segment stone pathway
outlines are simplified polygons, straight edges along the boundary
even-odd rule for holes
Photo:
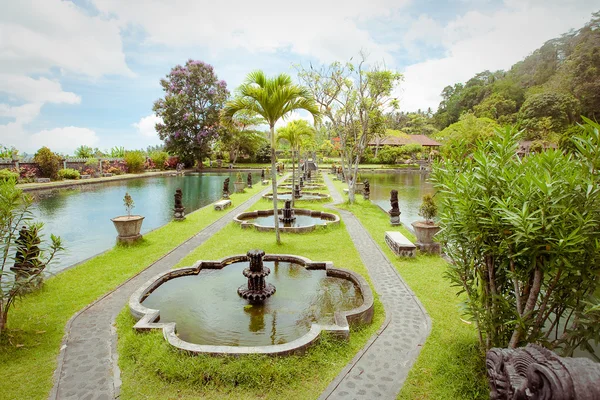
[[[119,397],[120,385],[117,361],[116,334],[113,324],[116,317],[127,303],[132,292],[152,277],[171,268],[189,253],[229,223],[235,214],[241,212],[260,199],[262,195],[271,189],[270,183],[265,189],[231,210],[222,217],[201,231],[196,235],[114,290],[73,316],[67,325],[54,378],[55,383],[49,397],[50,399],[107,400]]]
[[[420,302],[400,276],[393,265],[354,215],[344,210],[338,210],[357,249],[364,264],[367,268],[377,292],[386,312],[386,320],[381,328],[369,341],[365,346],[333,381],[322,394],[319,399],[395,399],[405,381],[409,371],[417,357],[431,329],[431,321]],[[323,176],[335,203],[340,203],[345,200],[336,189],[328,175]]]

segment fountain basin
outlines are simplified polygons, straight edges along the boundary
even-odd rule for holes
[[[325,185],[315,184],[306,184],[306,182],[302,188],[304,190],[308,190],[323,189],[327,187]],[[287,189],[291,189],[293,188],[291,184],[282,184],[277,186],[279,187],[277,188]]]
[[[301,354],[316,341],[323,330],[343,339],[349,339],[349,325],[371,323],[373,315],[373,297],[370,287],[364,278],[355,272],[339,268],[334,268],[331,262],[315,262],[297,255],[276,254],[263,256],[264,264],[272,262],[273,280],[277,287],[277,292],[262,305],[266,310],[256,310],[235,293],[237,285],[244,280],[240,273],[243,268],[248,266],[248,256],[236,255],[216,261],[199,261],[194,266],[167,271],[156,276],[134,292],[129,301],[130,312],[138,321],[133,328],[140,331],[161,329],[166,340],[177,348],[192,353],[203,353],[217,355],[261,354],[278,355]],[[275,300],[286,307],[276,317],[283,320],[295,315],[299,316],[298,322],[291,323],[292,330],[304,324],[302,334],[286,342],[277,338],[278,333],[267,332],[266,338],[274,344],[256,345],[251,334],[248,342],[233,340],[237,343],[219,342],[224,337],[217,332],[210,333],[210,344],[197,344],[187,338],[182,325],[179,333],[175,321],[170,321],[166,309],[162,315],[160,310],[146,305],[155,291],[160,292],[162,285],[175,284],[171,289],[171,307],[192,318],[197,310],[194,304],[182,302],[180,298],[205,293],[204,289],[212,289],[211,295],[214,300],[201,303],[206,308],[199,313],[202,324],[197,324],[202,330],[212,323],[210,319],[202,319],[207,312],[211,312],[224,323],[233,326],[235,330],[244,329],[243,324],[217,308],[226,303],[237,302],[233,307],[243,314],[249,314],[250,324],[248,330],[253,332],[276,323],[269,307],[277,305]],[[321,322],[311,322],[306,319],[307,311],[298,312],[298,301],[310,297],[309,293],[299,280],[291,279],[297,275],[310,276],[315,273],[322,275],[324,281],[338,280],[344,284],[338,289],[319,283],[320,294],[310,298],[324,300],[326,307],[331,293],[344,294],[352,288],[358,295],[354,307],[350,309],[337,309]],[[182,284],[190,289],[196,288],[197,282],[205,280],[205,287],[190,291],[176,285]],[[216,286],[212,279],[219,276],[228,287]],[[291,269],[281,271],[276,263],[280,263],[280,267],[289,264]],[[312,310],[316,303],[309,303],[308,310]],[[241,278],[231,279],[228,272]],[[296,292],[296,298],[289,298],[292,291]],[[280,330],[291,329],[280,324]],[[309,280],[314,287],[315,280]],[[271,340],[273,334],[276,338]]]
[[[317,201],[317,202],[330,200],[330,196],[327,194],[315,192],[302,192],[302,196],[298,198],[295,198],[295,201]],[[282,201],[291,200],[292,196],[292,192],[278,192],[277,197],[278,201]],[[272,200],[273,198],[272,192],[271,193],[263,195],[264,199]]]
[[[279,221],[280,231],[295,233],[301,233],[314,231],[319,226],[323,227],[334,225],[339,225],[340,219],[337,215],[330,213],[305,209],[293,209],[295,220],[290,223]],[[269,210],[260,210],[238,214],[234,219],[236,223],[240,224],[242,228],[251,228],[253,227],[259,231],[274,231],[274,209]],[[278,216],[283,216],[283,209],[278,209]]]

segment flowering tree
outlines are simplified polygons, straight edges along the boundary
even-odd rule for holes
[[[219,131],[219,113],[229,95],[225,81],[218,79],[212,66],[201,61],[188,60],[184,66],[178,65],[174,67],[165,79],[161,79],[161,85],[165,93],[164,98],[157,100],[154,104],[153,109],[157,116],[162,117],[162,122],[156,124],[156,129],[160,137],[165,143],[165,150],[179,156],[181,160],[187,164],[192,164],[195,159],[200,167],[203,158],[210,152],[210,147],[217,136]]]

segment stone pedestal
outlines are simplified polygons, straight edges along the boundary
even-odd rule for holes
[[[185,219],[185,207],[181,207],[183,208],[174,208],[174,219],[178,221],[186,220]]]
[[[393,212],[391,211],[387,213],[390,215],[390,222],[392,226],[398,226],[401,224],[400,219],[400,214],[402,214],[398,211],[399,212]]]

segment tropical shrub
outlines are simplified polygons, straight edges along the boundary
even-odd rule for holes
[[[49,246],[40,234],[43,224],[39,223],[31,223],[32,215],[30,210],[32,203],[31,197],[23,194],[13,179],[5,180],[0,179],[0,292],[0,335],[5,330],[10,310],[18,298],[34,289],[42,282],[44,268],[51,263],[57,253],[63,249],[60,238],[51,234],[51,243]]]
[[[378,154],[375,160],[377,163],[386,164],[395,164],[397,160],[401,158],[404,153],[403,147],[387,146],[383,146],[378,152]]]
[[[91,147],[84,145],[80,145],[75,151],[75,156],[81,158],[89,158],[93,157],[94,153],[94,149]]]
[[[124,156],[124,160],[128,173],[140,173],[144,171],[145,156],[142,151],[127,151]]]
[[[38,164],[41,176],[55,180],[59,179],[58,172],[60,168],[61,164],[62,157],[53,152],[47,147],[41,147],[36,153],[34,157],[34,161]]]
[[[433,218],[437,216],[438,209],[431,195],[423,195],[423,200],[419,210],[418,214],[426,219],[427,222],[431,222]]]
[[[19,174],[15,172],[11,171],[7,169],[0,169],[0,181],[4,182],[5,181],[12,180],[17,181],[19,178]]]
[[[19,183],[27,183],[34,182],[36,177],[38,173],[38,168],[34,166],[24,166],[17,168],[12,168],[11,171],[17,174]]]
[[[584,134],[573,139],[577,150],[572,155],[551,149],[520,159],[516,154],[519,137],[511,127],[498,132],[488,141],[479,141],[472,157],[444,161],[434,166],[432,178],[441,193],[441,231],[439,235],[452,262],[447,275],[466,297],[464,310],[477,327],[482,348],[501,347],[515,347],[535,342],[570,355],[578,345],[591,351],[590,341],[600,341],[600,305],[594,294],[600,290],[600,125],[586,119]]]
[[[80,177],[80,172],[74,169],[68,168],[64,169],[59,170],[58,174],[61,179],[79,179]]]
[[[164,151],[154,151],[149,154],[150,160],[154,163],[155,167],[159,168],[159,169],[163,170],[166,168],[165,163],[169,157],[168,153]]]
[[[122,169],[117,166],[111,166],[107,168],[107,173],[110,173],[116,175],[120,175],[124,173],[123,169]]]
[[[178,157],[169,157],[165,162],[165,168],[170,169],[174,169],[176,168],[178,163],[180,162]]]

